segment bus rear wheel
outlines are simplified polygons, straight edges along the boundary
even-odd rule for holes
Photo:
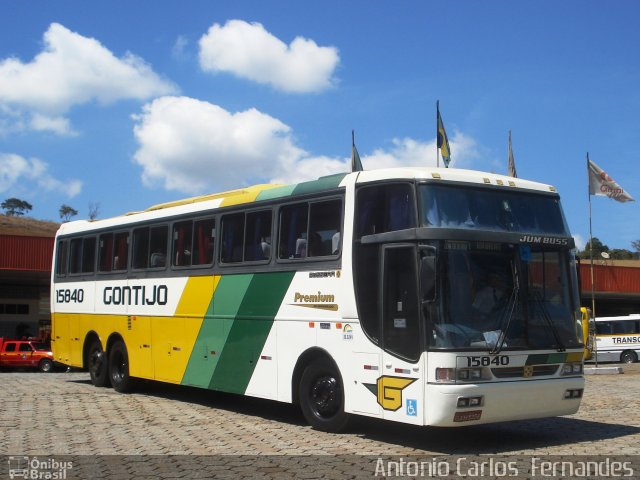
[[[344,391],[341,378],[336,368],[324,361],[315,361],[306,367],[302,374],[299,386],[299,399],[302,412],[308,423],[316,429],[328,432],[339,432],[346,428],[351,415],[344,412]]]
[[[629,364],[634,363],[638,361],[638,357],[634,351],[626,351],[621,354],[621,355],[620,359],[622,363],[626,363]]]
[[[129,368],[128,353],[124,342],[118,340],[112,346],[109,353],[109,376],[112,386],[117,392],[126,393],[132,390],[134,385],[134,381],[129,374]]]
[[[101,344],[99,340],[95,340],[91,345],[88,352],[87,364],[92,384],[97,387],[109,387],[108,360],[106,353],[102,349]]]

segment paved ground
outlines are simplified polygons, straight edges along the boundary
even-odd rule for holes
[[[148,383],[137,393],[125,395],[92,386],[87,373],[59,373],[45,374],[25,372],[0,373],[0,455],[74,461],[76,469],[66,472],[68,478],[87,478],[88,474],[112,478],[155,478],[163,472],[169,477],[210,477],[212,472],[201,465],[214,464],[216,476],[277,478],[291,476],[313,478],[370,476],[375,473],[377,457],[444,456],[481,456],[507,459],[514,455],[574,455],[627,456],[637,462],[640,449],[640,363],[626,368],[624,375],[588,375],[585,395],[580,412],[574,416],[453,429],[419,428],[367,419],[356,421],[350,432],[340,435],[317,432],[307,426],[295,407],[279,403],[164,384]],[[176,463],[178,472],[171,475],[163,469],[168,461]],[[7,474],[7,460],[0,464],[0,476]],[[362,463],[358,458],[367,458],[370,472]],[[334,459],[317,455],[336,455]],[[90,463],[97,469],[90,473]]]

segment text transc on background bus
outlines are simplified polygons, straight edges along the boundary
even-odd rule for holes
[[[154,206],[144,211],[104,220],[65,222],[57,233],[52,278],[53,349],[56,361],[89,370],[93,385],[128,392],[139,378],[162,381],[298,404],[308,422],[317,429],[334,432],[343,429],[353,414],[419,425],[454,426],[572,414],[578,410],[584,387],[579,300],[573,243],[554,187],[521,179],[462,169],[398,168],[339,174],[291,186],[261,185]]]
[[[607,317],[597,317],[595,320],[595,350],[590,357],[593,361],[597,355],[598,361],[605,361],[628,363],[632,363],[637,362],[640,357],[640,314],[632,314],[627,316]]]

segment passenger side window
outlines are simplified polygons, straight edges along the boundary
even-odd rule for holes
[[[83,240],[82,267],[82,273],[93,273],[95,269],[96,237],[90,237]]]
[[[356,206],[356,224],[355,239],[359,240],[362,236],[412,228],[416,226],[416,220],[415,203],[413,199],[412,186],[408,184],[393,184],[389,185],[379,185],[361,188],[358,192]]]
[[[245,215],[242,213],[238,214],[227,215],[222,217],[222,233],[221,256],[221,262],[226,263],[235,263],[242,262],[243,252],[244,225]]]
[[[271,255],[271,236],[272,214],[270,209],[265,211],[253,212],[246,215],[245,247],[244,254],[244,261],[252,261],[269,260]]]
[[[70,244],[69,267],[69,273],[74,274],[81,273],[82,267],[82,238],[76,238],[71,240]]]
[[[114,246],[113,269],[115,271],[119,271],[126,270],[128,265],[128,258],[129,236],[129,232],[121,232],[115,234],[114,239]]]
[[[132,264],[134,269],[163,268],[166,266],[167,251],[168,239],[167,241],[168,230],[168,226],[155,226],[135,229],[133,233]]]
[[[279,258],[283,259],[306,258],[307,254],[307,238],[308,216],[308,203],[302,203],[283,207],[280,212]]]
[[[215,227],[215,219],[205,219],[205,220],[194,221],[193,250],[193,265],[208,265],[213,264],[215,239],[216,232]]]
[[[168,242],[167,238],[168,234],[168,227],[164,226],[150,227],[149,248],[149,268],[162,268],[166,267],[167,252]]]
[[[28,343],[21,343],[19,346],[19,351],[22,352],[31,352],[33,351],[31,347]]]
[[[96,237],[89,237],[87,238],[78,238],[71,240],[69,268],[69,272],[73,274],[84,273],[93,273],[95,266]]]
[[[113,250],[113,233],[108,234],[104,234],[99,237],[98,272],[112,272]]]
[[[342,202],[336,199],[332,200],[297,204],[283,207],[280,212],[279,258],[284,259],[313,258],[335,255],[339,254],[341,242]]]
[[[192,239],[193,221],[183,221],[175,224],[173,230],[173,266],[191,266],[192,260]]]
[[[15,352],[16,350],[16,343],[7,343],[5,347],[5,352]]]
[[[56,264],[56,275],[61,276],[66,275],[67,269],[67,253],[68,242],[64,241],[59,241],[58,244]]]
[[[148,268],[149,250],[149,227],[133,229],[132,267],[134,269],[144,269]]]

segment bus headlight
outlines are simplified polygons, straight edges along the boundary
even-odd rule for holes
[[[447,383],[455,383],[456,377],[456,368],[436,368],[436,382]]]
[[[457,379],[463,381],[474,381],[482,379],[482,368],[470,368],[468,369],[462,369],[458,370]]]
[[[562,371],[562,375],[578,375],[583,373],[583,366],[582,362],[574,362],[572,363],[567,363],[563,365]]]

